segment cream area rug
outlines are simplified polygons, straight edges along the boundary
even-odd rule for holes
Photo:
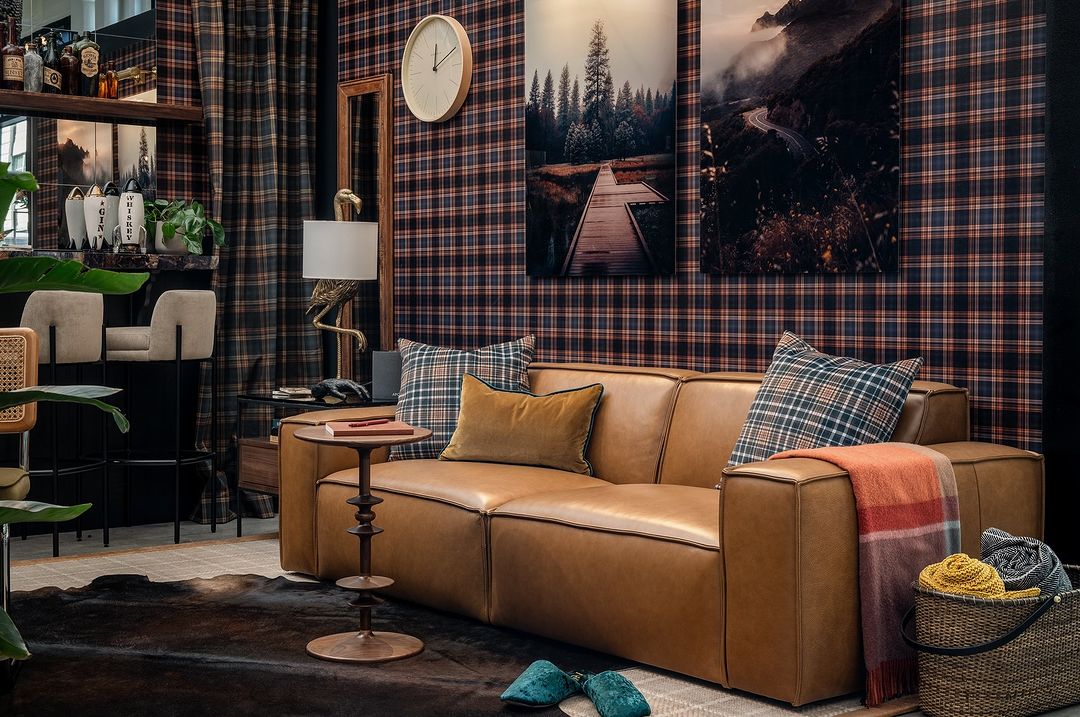
[[[632,668],[621,671],[642,693],[652,709],[652,717],[833,717],[839,715],[857,715],[861,717],[886,717],[910,713],[917,709],[917,699],[897,700],[877,709],[866,709],[857,696],[797,707],[739,692],[727,690],[715,685],[677,677],[669,674],[642,668]],[[598,717],[598,713],[587,697],[580,695],[561,702],[560,709],[571,717]]]

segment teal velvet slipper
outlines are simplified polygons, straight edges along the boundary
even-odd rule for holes
[[[641,692],[623,675],[617,672],[605,671],[586,680],[583,685],[583,691],[592,701],[601,717],[644,717],[651,714],[651,709]]]
[[[499,698],[503,701],[517,706],[538,707],[553,706],[570,696],[582,692],[582,682],[593,676],[591,674],[581,673],[568,674],[547,660],[538,660],[531,664],[504,692]]]

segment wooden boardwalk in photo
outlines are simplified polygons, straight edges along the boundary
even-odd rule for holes
[[[615,275],[656,274],[654,264],[628,206],[631,203],[661,203],[669,200],[644,183],[618,184],[610,164],[605,163],[601,168],[580,221],[563,267],[562,275],[589,275],[604,274]]]

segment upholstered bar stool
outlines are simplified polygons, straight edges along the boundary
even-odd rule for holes
[[[81,385],[83,366],[99,364],[103,383],[105,378],[103,359],[104,332],[103,323],[103,300],[101,294],[66,291],[35,291],[29,297],[22,312],[21,325],[35,331],[39,339],[39,364],[49,364],[48,382],[57,385],[57,368],[61,365],[76,365],[76,383]],[[75,434],[77,459],[69,465],[61,466],[59,458],[58,413],[63,410],[57,403],[50,406],[50,432],[51,468],[31,470],[31,477],[52,476],[52,503],[59,503],[60,479],[74,476],[80,503],[82,491],[82,475],[101,470],[103,483],[103,509],[108,511],[108,488],[105,470],[105,458],[107,435],[107,417],[101,416],[100,455],[90,458],[83,454],[82,410],[78,410]],[[53,556],[59,556],[59,524],[53,523]],[[82,518],[76,521],[77,540],[82,540]]]
[[[38,336],[33,330],[25,328],[2,328],[0,332],[0,391],[16,390],[37,384],[38,362]],[[29,453],[29,432],[36,423],[36,403],[8,408],[0,411],[0,434],[19,434],[19,466],[0,468],[0,500],[23,500],[29,492],[30,478],[28,467]],[[0,607],[7,611],[9,607],[10,589],[9,525],[5,524],[0,527]]]
[[[180,543],[180,480],[183,467],[211,461],[211,476],[216,483],[216,455],[213,449],[216,444],[216,369],[213,357],[216,309],[216,297],[213,291],[185,290],[171,290],[161,294],[154,306],[149,326],[112,327],[106,328],[106,353],[109,364],[120,362],[135,363],[170,362],[175,365],[174,454],[167,458],[137,458],[130,455],[109,459],[112,465],[151,467],[172,467],[174,471],[174,543]],[[211,362],[211,445],[208,451],[190,450],[186,452],[181,447],[181,370],[184,361]],[[216,531],[216,499],[211,513],[212,529]],[[158,400],[158,392],[147,392],[147,399]],[[127,396],[129,404],[136,397]]]

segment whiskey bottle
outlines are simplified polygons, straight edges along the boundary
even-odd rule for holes
[[[33,42],[27,42],[24,47],[24,55],[23,59],[24,67],[24,91],[29,92],[41,92],[43,81],[43,60],[41,56],[35,48]]]
[[[100,98],[107,98],[107,73],[108,63],[101,65],[98,77],[97,91],[93,96]]]
[[[69,95],[77,95],[81,86],[81,76],[78,59],[74,52],[72,45],[70,44],[65,47],[59,62],[62,79],[62,89],[64,94]]]
[[[100,46],[90,37],[89,32],[85,32],[83,39],[76,46],[78,59],[80,64],[79,71],[81,78],[81,91],[74,93],[87,97],[93,97],[98,96],[100,68],[99,64],[100,58]]]
[[[106,96],[110,99],[118,99],[118,76],[111,62],[106,65],[107,69],[106,74]]]
[[[56,48],[56,37],[54,33],[50,33],[42,38],[44,48],[43,55],[43,69],[42,92],[52,94],[61,94],[63,90],[63,83],[60,60]]]
[[[21,91],[24,87],[24,59],[25,49],[18,43],[19,37],[15,16],[8,16],[7,44],[0,51],[0,58],[2,58],[2,79],[0,85],[3,89]]]

